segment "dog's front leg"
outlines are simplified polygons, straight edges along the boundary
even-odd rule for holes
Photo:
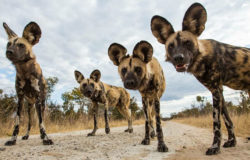
[[[150,127],[149,129],[149,122],[148,107],[149,103],[147,98],[146,97],[142,97],[143,108],[145,116],[145,137],[142,141],[141,144],[145,145],[149,145],[150,144],[149,131]]]
[[[222,87],[213,90],[213,89],[211,90],[213,98],[213,125],[214,137],[212,145],[206,152],[206,155],[213,155],[219,153],[220,149],[221,139],[221,127],[220,116],[221,110],[223,103]]]
[[[160,101],[158,97],[157,97],[154,102],[155,111],[156,115],[155,114],[156,123],[156,127],[158,142],[158,146],[157,150],[160,152],[167,152],[168,150],[167,146],[166,146],[164,141],[162,129],[161,124],[160,109]]]
[[[24,98],[23,94],[18,94],[17,92],[18,96],[18,100],[17,109],[17,113],[15,119],[15,125],[11,140],[8,141],[4,144],[7,146],[15,145],[16,143],[17,136],[19,132],[19,126],[21,114],[23,106]]]
[[[105,106],[104,114],[105,122],[105,130],[106,134],[109,134],[110,132],[109,124],[108,113],[108,105],[106,101]]]
[[[50,139],[48,137],[46,133],[44,124],[43,123],[42,108],[44,104],[45,106],[45,100],[40,100],[40,97],[39,97],[36,102],[36,109],[39,121],[40,135],[41,139],[43,140],[43,144],[46,145],[53,145],[53,141]]]
[[[98,128],[98,103],[97,102],[93,102],[92,106],[93,104],[92,108],[93,107],[94,114],[93,112],[94,122],[94,128],[92,132],[87,135],[88,136],[95,136],[96,131]]]
[[[29,103],[28,104],[27,112],[28,114],[28,123],[27,130],[26,134],[22,137],[22,140],[28,140],[29,136],[29,134],[31,127],[31,109],[33,106],[33,104]]]

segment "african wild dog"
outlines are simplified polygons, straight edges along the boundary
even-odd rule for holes
[[[151,29],[153,34],[159,42],[165,45],[166,53],[166,61],[170,61],[174,66],[178,72],[184,72],[186,71],[193,74],[203,85],[211,91],[213,98],[213,122],[214,138],[212,146],[207,150],[206,155],[212,155],[218,153],[220,149],[221,137],[221,130],[220,115],[221,113],[228,131],[228,140],[224,143],[223,147],[234,147],[236,144],[236,140],[233,128],[233,124],[226,109],[223,94],[223,84],[233,89],[250,91],[250,49],[241,47],[234,46],[215,41],[210,39],[206,40],[199,40],[198,36],[202,33],[205,28],[205,23],[207,19],[206,9],[200,3],[195,3],[189,7],[185,14],[182,25],[182,31],[175,32],[171,24],[165,19],[159,16],[154,16],[151,21]]]
[[[104,104],[105,108],[104,112],[105,124],[105,131],[108,135],[110,131],[108,117],[108,107],[110,106],[117,107],[117,108],[122,115],[128,120],[128,129],[125,130],[125,132],[133,133],[131,110],[129,109],[130,103],[130,96],[128,92],[123,88],[110,85],[104,83],[100,81],[101,75],[100,71],[99,70],[95,70],[91,73],[90,78],[86,79],[79,71],[75,71],[75,77],[76,81],[80,84],[80,90],[83,95],[88,98],[92,101],[92,108],[94,111],[94,128],[92,132],[87,135],[90,136],[94,136],[98,127],[98,103],[100,103]]]
[[[157,59],[153,57],[153,48],[150,43],[144,41],[138,42],[135,47],[132,55],[126,55],[127,49],[119,44],[115,43],[111,44],[108,50],[108,54],[111,60],[113,61],[114,65],[118,66],[118,71],[123,82],[125,88],[129,89],[138,90],[142,97],[143,108],[145,115],[146,120],[145,123],[145,137],[141,143],[148,146],[150,142],[149,133],[151,129],[151,137],[155,137],[155,134],[152,122],[152,113],[155,112],[156,116],[156,128],[158,140],[158,152],[164,152],[168,151],[168,149],[164,142],[162,128],[161,129],[160,108],[160,99],[163,94],[165,90],[165,80],[163,72],[161,67]]]
[[[39,64],[37,63],[36,58],[32,50],[33,45],[39,42],[41,35],[41,31],[39,26],[34,22],[30,22],[24,29],[22,37],[18,37],[16,33],[11,30],[6,23],[3,23],[3,26],[8,36],[8,41],[6,51],[6,55],[8,59],[12,62],[16,69],[16,81],[15,86],[18,99],[17,112],[15,123],[14,131],[13,132],[12,139],[6,142],[5,145],[15,145],[16,143],[17,136],[19,132],[19,123],[22,109],[24,102],[24,98],[28,103],[28,110],[29,120],[28,127],[26,135],[21,138],[26,141],[29,137],[29,133],[31,126],[30,120],[31,116],[30,109],[35,105],[39,120],[41,139],[43,139],[43,145],[50,145],[54,143],[46,134],[43,122],[43,113],[45,108],[46,86],[45,80],[42,74],[42,71]]]

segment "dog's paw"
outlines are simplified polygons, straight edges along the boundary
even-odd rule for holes
[[[150,143],[150,139],[148,138],[146,138],[142,140],[141,144],[144,145],[149,145]]]
[[[124,132],[134,133],[133,132],[133,128],[129,129],[124,130]]]
[[[88,133],[87,136],[95,136],[95,133],[91,132],[92,133]]]
[[[105,128],[105,133],[108,134],[110,133],[110,128]]]
[[[235,147],[237,142],[236,141],[234,138],[233,140],[229,140],[225,142],[223,146],[224,148]]]
[[[6,146],[11,146],[16,144],[16,140],[10,140],[6,142],[5,145]]]
[[[48,140],[43,140],[43,145],[53,145],[54,144],[52,140],[50,139],[46,139]]]
[[[220,152],[220,148],[218,147],[215,148],[213,147],[209,148],[208,149],[206,152],[206,155],[214,155],[219,153]]]
[[[129,131],[129,133],[133,133],[133,128],[130,128],[132,129],[129,129],[128,133]]]
[[[22,140],[28,140],[29,136],[30,135],[26,135],[22,137]]]
[[[156,136],[154,129],[152,132],[151,130],[150,137],[153,138]]]
[[[159,153],[160,152],[168,152],[168,148],[164,142],[159,142],[158,145],[157,149]]]

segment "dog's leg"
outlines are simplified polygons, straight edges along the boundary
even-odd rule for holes
[[[225,104],[224,97],[222,97],[223,100],[222,104],[223,102],[222,109],[222,116],[224,120],[226,128],[227,128],[228,134],[228,141],[224,143],[223,147],[227,148],[230,147],[234,147],[236,144],[236,138],[234,132],[234,128],[232,120],[231,120],[226,107]]]
[[[36,109],[39,121],[40,133],[41,139],[43,139],[43,144],[46,145],[53,145],[53,141],[50,139],[48,137],[46,133],[45,128],[43,122],[43,118],[42,113],[43,115],[42,111],[43,112],[42,110],[44,106],[42,105],[45,105],[45,101],[43,100],[41,103],[41,99],[40,101],[39,97],[36,103]]]
[[[206,155],[212,155],[216,154],[220,151],[221,137],[221,127],[220,116],[223,100],[222,89],[215,89],[210,92],[212,92],[213,100],[213,123],[214,139],[211,147],[206,151]]]
[[[160,152],[167,152],[168,150],[167,146],[166,146],[164,141],[162,129],[161,125],[160,110],[160,103],[159,98],[156,98],[154,103],[155,109],[155,113],[156,113],[155,117],[156,121],[156,127],[158,142],[158,146],[157,150]]]
[[[94,114],[93,112],[94,122],[94,128],[92,132],[87,135],[88,136],[95,136],[96,131],[98,128],[98,104],[95,102],[93,102],[93,108]]]
[[[145,116],[145,137],[142,141],[141,144],[145,145],[149,145],[150,144],[149,131],[149,122],[148,107],[148,99],[146,97],[142,97],[143,108]]]
[[[24,99],[23,95],[19,95],[18,93],[18,98],[17,113],[15,119],[15,125],[11,140],[8,141],[4,144],[7,146],[15,145],[16,143],[17,136],[19,132],[19,125],[20,121],[21,113],[23,106]]]
[[[149,107],[148,108],[149,112],[148,115],[149,113],[149,118],[150,132],[150,137],[153,138],[156,136],[153,124],[153,119],[155,115],[154,114],[153,107],[154,107],[153,103],[155,102],[151,101],[149,103]]]
[[[27,114],[28,112],[28,123],[27,130],[26,134],[22,137],[22,140],[27,140],[29,138],[29,134],[31,127],[31,109],[33,106],[33,104],[28,103]]]
[[[109,134],[110,132],[109,121],[108,116],[108,112],[107,114],[108,110],[108,106],[109,105],[105,104],[104,116],[105,120],[105,130],[106,134]]]
[[[117,108],[122,115],[128,120],[128,129],[127,129],[123,132],[127,132],[132,133],[133,132],[132,123],[132,119],[131,110],[129,108],[129,103],[128,103],[125,108],[120,107],[122,106],[117,106]]]

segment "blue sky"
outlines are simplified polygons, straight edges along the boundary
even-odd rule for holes
[[[73,70],[79,69],[87,78],[94,69],[100,69],[102,76],[101,80],[107,83],[119,86],[123,86],[116,68],[108,58],[107,51],[110,44],[114,42],[123,44],[127,49],[130,54],[135,44],[141,40],[146,40],[151,43],[154,48],[154,55],[160,62],[164,70],[167,85],[165,93],[161,99],[162,104],[161,114],[168,115],[172,112],[176,112],[188,107],[194,102],[197,95],[207,96],[210,102],[211,96],[207,89],[202,86],[193,76],[187,73],[177,73],[171,64],[164,62],[164,57],[165,53],[164,48],[153,36],[150,29],[150,21],[153,15],[157,14],[163,16],[171,22],[175,30],[180,30],[184,14],[188,7],[196,1],[190,0],[177,0],[173,1],[167,0],[103,0],[70,0],[42,0],[44,1],[22,0],[17,1],[11,0],[1,0],[0,11],[1,15],[0,22],[5,22],[21,37],[24,26],[31,21],[35,21],[40,25],[42,32],[42,36],[38,44],[33,49],[38,61],[42,68],[44,77],[55,76],[59,78],[59,82],[56,87],[53,95],[52,100],[58,103],[62,103],[61,96],[62,93],[78,86],[74,78]],[[217,1],[201,0],[197,2],[202,3],[207,10],[208,17],[205,30],[200,37],[202,39],[213,39],[230,44],[250,47],[249,43],[250,32],[249,28],[250,24],[250,1],[240,0],[223,0]],[[3,28],[0,28],[0,87],[7,92],[14,92],[15,69],[5,56],[5,47],[7,43],[7,36]],[[225,88],[225,96],[226,100],[233,100],[236,104],[239,97],[238,92]],[[136,97],[139,103],[141,99],[138,91],[129,91],[131,95]]]

